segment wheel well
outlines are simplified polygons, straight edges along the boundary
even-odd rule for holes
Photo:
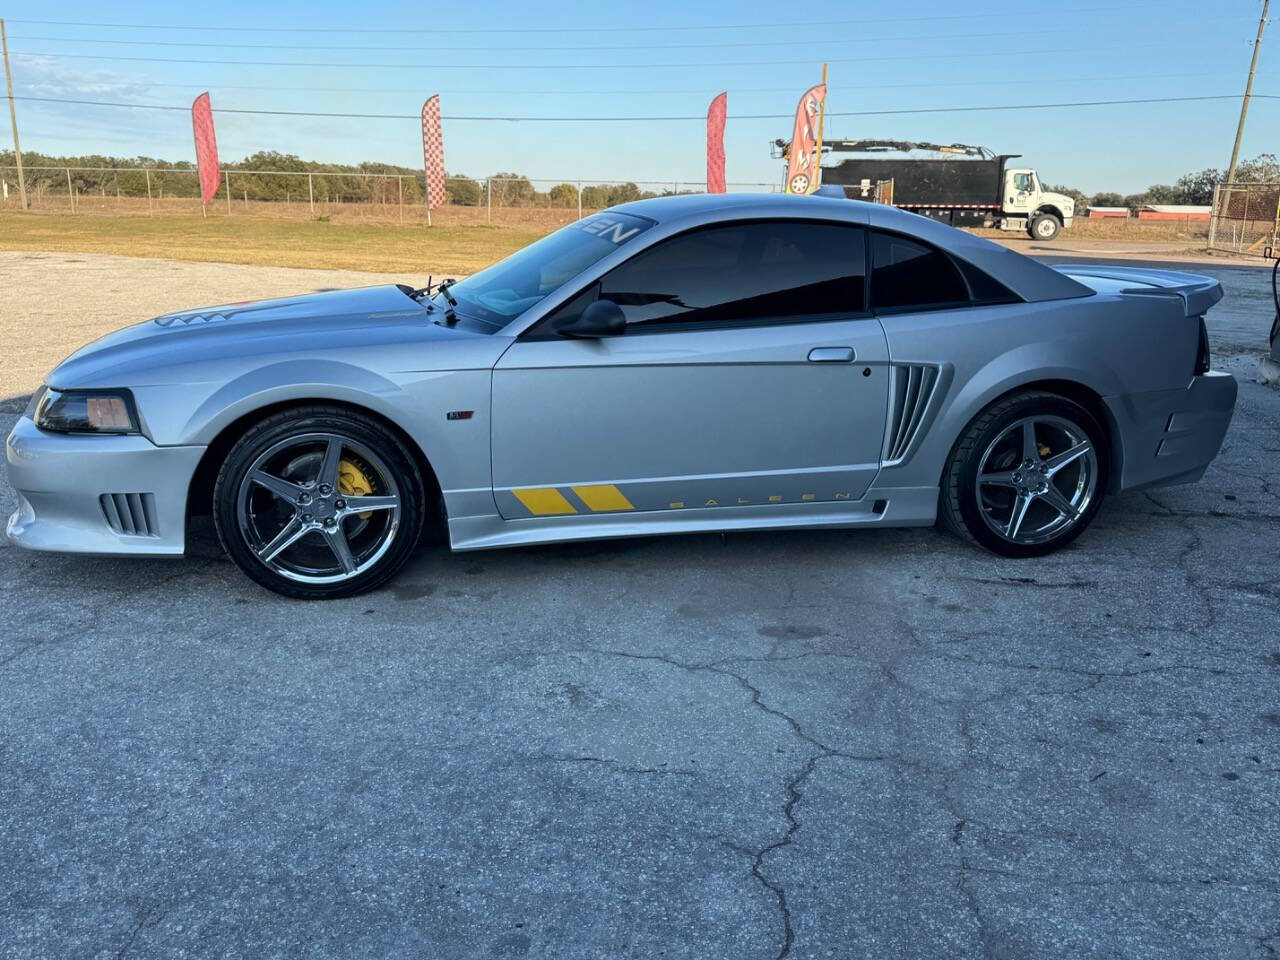
[[[1032,214],[1032,218],[1042,214],[1048,214],[1057,218],[1061,223],[1065,218],[1061,211],[1057,207],[1045,205],[1039,208]]]
[[[443,532],[446,519],[440,485],[433,468],[421,447],[398,425],[379,413],[361,405],[324,398],[290,399],[258,408],[235,420],[223,428],[209,445],[198,463],[189,488],[187,502],[187,517],[211,514],[214,486],[218,472],[229,451],[248,428],[264,418],[287,409],[315,404],[344,407],[375,419],[396,435],[411,453],[423,475],[428,503],[428,525],[432,514],[430,504],[436,504],[435,514],[439,532]]]
[[[1109,473],[1108,480],[1109,492],[1116,492],[1123,459],[1123,452],[1119,439],[1119,432],[1107,406],[1100,395],[1090,388],[1075,381],[1046,379],[1021,384],[992,399],[983,409],[1014,394],[1030,391],[1041,391],[1059,395],[1075,402],[1089,411],[1104,432],[1108,453]]]

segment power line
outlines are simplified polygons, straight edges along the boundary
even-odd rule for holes
[[[919,33],[913,36],[828,38],[817,37],[806,40],[750,40],[719,42],[699,42],[695,44],[646,44],[551,46],[540,44],[529,46],[448,46],[449,53],[460,50],[490,52],[544,50],[560,51],[579,50],[702,50],[719,47],[804,46],[843,44],[881,44],[902,40],[913,42],[928,40],[988,40],[993,37],[1008,37],[1008,31],[981,33]],[[349,50],[381,52],[387,50],[387,45],[361,46],[346,44],[243,44],[237,41],[212,42],[187,40],[114,40],[104,37],[57,37],[13,36],[10,40],[49,42],[53,44],[111,44],[121,46],[187,46],[237,50]],[[1055,29],[1031,29],[1026,35],[1043,35],[1061,33]],[[1162,24],[1179,23],[1179,20],[1162,20]]]
[[[881,23],[901,23],[990,19],[1008,19],[1009,11],[1005,9],[997,11],[936,16],[892,17],[799,21],[780,20],[765,22],[696,25],[692,24],[607,26],[545,27],[423,28],[389,27],[376,28],[343,26],[325,27],[283,26],[279,27],[235,25],[231,26],[145,23],[121,23],[9,18],[8,22],[31,25],[99,28],[172,30],[209,32],[312,33],[427,35],[502,33],[509,34],[550,33],[616,33],[696,31],[738,29],[777,29],[781,27],[800,28]],[[1078,8],[1062,12],[1067,15],[1091,12],[1112,12],[1123,9],[1164,8],[1169,4],[1160,0],[1148,2],[1118,3]]]
[[[435,71],[452,69],[617,70],[619,65],[614,63],[524,64],[501,63],[473,64],[354,62],[289,61],[143,57],[37,52],[12,52],[13,57],[88,60],[123,62],[173,63],[205,65],[264,66],[306,68],[410,69]],[[745,66],[750,67],[803,65],[813,66],[813,59],[702,62],[630,62],[624,65],[627,70],[646,68],[666,69]],[[1140,44],[1123,43],[1077,47],[1062,47],[1054,49],[1056,54],[1119,49],[1129,50],[1165,46],[1157,42]],[[922,54],[868,57],[825,58],[826,62],[864,64],[874,62],[920,61]],[[928,59],[972,59],[972,52],[928,53]]]
[[[1044,109],[1057,109],[1102,106],[1179,103],[1233,100],[1237,98],[1235,94],[1176,97],[1163,97],[1012,104],[933,107],[862,111],[828,112],[827,117],[858,117]],[[530,117],[508,116],[448,115],[441,119],[454,121],[531,122],[657,122],[705,120],[705,114],[660,116],[534,116]],[[230,108],[214,108],[215,113],[246,115],[393,120],[420,120],[420,114],[296,111]],[[188,112],[189,106],[99,101],[81,99],[16,96],[16,100],[123,108]],[[793,114],[732,115],[733,120],[792,120]],[[1280,95],[1253,94],[1254,99],[1280,99]]]
[[[691,94],[704,95],[718,93],[723,87],[710,84],[699,88],[604,89],[561,89],[555,90],[522,88],[460,89],[433,87],[432,92],[447,95],[555,96],[640,95]],[[1117,81],[1179,79],[1234,76],[1234,72],[1208,72],[1139,74],[1125,75],[947,81],[947,87],[972,86],[998,86],[1101,82],[1112,83]],[[423,87],[382,88],[258,85],[158,82],[140,81],[151,87],[191,90],[199,92],[208,89],[215,91],[245,90],[283,92],[370,94],[423,94]],[[878,84],[857,83],[858,90],[937,88],[937,81],[925,82]],[[776,87],[730,87],[730,93],[793,93],[798,89],[796,84]],[[35,97],[41,93],[36,86],[26,91]]]

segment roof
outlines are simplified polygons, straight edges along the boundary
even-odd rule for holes
[[[627,203],[612,209],[648,218],[675,231],[721,220],[790,217],[859,223],[920,238],[989,274],[1026,301],[1035,302],[1090,296],[1094,292],[1085,285],[1027,257],[985,239],[928,218],[887,205],[841,198],[802,195],[737,193],[716,195],[703,194],[661,197]]]
[[[1213,211],[1211,205],[1187,205],[1165,204],[1147,204],[1140,209],[1161,213],[1184,214],[1209,214]]]
[[[1129,213],[1129,208],[1125,206],[1097,206],[1091,205],[1086,208],[1090,211],[1122,213]]]

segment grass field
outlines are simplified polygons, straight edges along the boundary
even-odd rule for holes
[[[551,230],[527,226],[357,224],[250,218],[202,218],[198,216],[133,217],[63,216],[0,213],[0,250],[82,252],[277,266],[346,269],[380,272],[420,272],[424,270],[468,274],[490,264]]]
[[[576,211],[529,208],[496,209],[489,215],[483,208],[445,208],[437,212],[435,226],[351,220],[286,219],[279,216],[219,215],[204,219],[197,214],[168,212],[157,216],[45,211],[25,214],[0,211],[0,250],[102,253],[258,265],[346,269],[380,272],[473,273],[575,218]],[[1103,252],[1109,244],[1157,243],[1185,253],[1204,248],[1208,225],[1159,222],[1077,220],[1072,229],[1064,233],[1059,243],[1083,242]],[[1004,241],[1025,240],[1025,235],[986,230],[981,234]],[[484,223],[491,214],[494,225]]]

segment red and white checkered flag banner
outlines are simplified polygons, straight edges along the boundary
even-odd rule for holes
[[[428,209],[443,206],[446,200],[445,183],[445,166],[442,133],[439,95],[433,95],[424,104],[421,113],[425,172],[426,176]]]
[[[724,136],[727,114],[727,93],[721,92],[710,104],[707,121],[707,192],[711,194],[726,193]]]
[[[205,92],[195,99],[192,108],[193,131],[202,202],[205,206],[213,199],[220,184],[220,173],[209,92]]]

